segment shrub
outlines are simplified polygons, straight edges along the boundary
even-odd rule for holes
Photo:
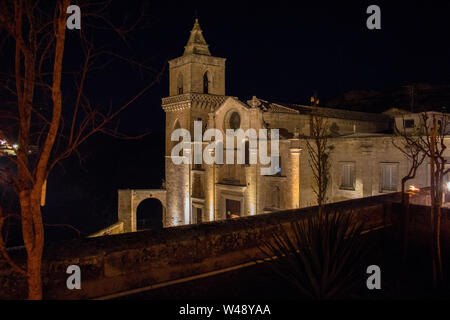
[[[356,286],[362,283],[363,267],[362,263],[365,256],[366,241],[362,235],[363,223],[358,222],[353,219],[353,214],[342,214],[334,212],[309,217],[303,220],[291,223],[290,232],[280,225],[273,233],[271,241],[264,242],[261,248],[275,272],[297,287],[302,295],[310,298],[325,299],[348,296]]]

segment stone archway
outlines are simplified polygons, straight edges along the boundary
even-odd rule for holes
[[[136,208],[136,227],[137,231],[148,230],[159,230],[163,228],[163,209],[162,204],[160,200],[155,198],[147,198],[139,203],[139,204]]]
[[[137,209],[140,203],[145,200],[151,198],[157,199],[161,202],[162,206],[162,219],[163,227],[167,226],[166,225],[166,190],[158,189],[146,189],[138,190],[127,189],[123,190],[118,190],[118,216],[119,222],[123,222],[124,228],[124,232],[133,232],[137,231]]]

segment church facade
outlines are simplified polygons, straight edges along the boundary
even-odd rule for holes
[[[165,187],[160,190],[119,190],[119,219],[125,232],[136,231],[138,227],[136,211],[141,200],[154,197],[160,200],[163,206],[162,220],[165,227],[199,223],[266,213],[315,205],[316,201],[312,186],[314,182],[305,140],[311,133],[311,114],[318,114],[324,117],[330,126],[329,144],[334,147],[330,157],[330,181],[327,193],[327,203],[376,195],[384,193],[400,191],[400,181],[409,169],[408,159],[392,144],[394,122],[401,117],[408,116],[408,112],[396,109],[380,114],[357,112],[313,106],[270,102],[257,97],[245,102],[226,94],[225,82],[226,70],[226,59],[212,56],[197,19],[182,56],[169,61],[169,96],[162,99],[162,106],[166,116]],[[194,136],[194,121],[202,121],[202,129],[215,128],[225,133],[225,129],[279,129],[279,169],[275,175],[260,175],[261,164],[204,164],[174,164],[170,151],[179,141],[171,141],[171,134],[175,129],[184,128]],[[419,187],[428,185],[425,167],[411,183]],[[193,158],[194,141],[180,156]],[[205,148],[208,143],[203,142],[201,148]],[[257,150],[249,149],[247,155]]]

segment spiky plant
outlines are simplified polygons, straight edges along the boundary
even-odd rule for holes
[[[333,212],[309,217],[303,220],[290,223],[290,231],[280,225],[273,233],[272,241],[265,241],[261,249],[268,259],[275,272],[297,287],[302,296],[318,299],[328,299],[345,297],[350,294],[356,285],[360,284],[360,277],[364,271],[362,264],[365,254],[364,250],[366,246],[362,233],[363,229],[363,223],[355,221],[352,214],[342,214],[338,212]]]

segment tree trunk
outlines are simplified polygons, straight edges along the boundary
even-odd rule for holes
[[[435,224],[434,228],[435,234],[434,238],[435,246],[435,252],[436,258],[435,256],[437,279],[438,283],[442,283],[443,278],[442,257],[441,253],[440,236],[441,213],[442,193],[442,188],[441,184],[438,188],[438,205],[436,209]],[[440,178],[439,181],[442,182],[442,178]]]
[[[40,207],[40,200],[39,193],[34,190],[32,191],[22,191],[20,194],[20,200],[22,219],[22,230],[25,247],[27,251],[27,271],[28,293],[28,300],[41,300],[43,296],[42,293],[42,287],[41,266],[44,243],[44,232]]]
[[[33,250],[33,252],[29,255],[27,260],[28,286],[28,300],[42,300],[43,297],[41,269],[42,255],[42,250]]]
[[[436,255],[436,250],[434,238],[435,234],[435,224],[436,200],[436,191],[435,174],[434,165],[435,161],[433,148],[434,142],[431,143],[431,148],[430,171],[431,188],[430,193],[431,201],[430,224],[430,228],[431,232],[430,241],[431,255],[432,263],[433,281],[433,285],[436,289],[437,284]]]
[[[403,236],[402,243],[403,241],[402,250],[402,258],[403,262],[406,262],[407,256],[408,247],[409,225],[409,196],[410,195],[405,192],[405,184],[406,180],[402,179],[402,205],[403,213],[402,217],[403,221],[403,226],[402,230]]]

